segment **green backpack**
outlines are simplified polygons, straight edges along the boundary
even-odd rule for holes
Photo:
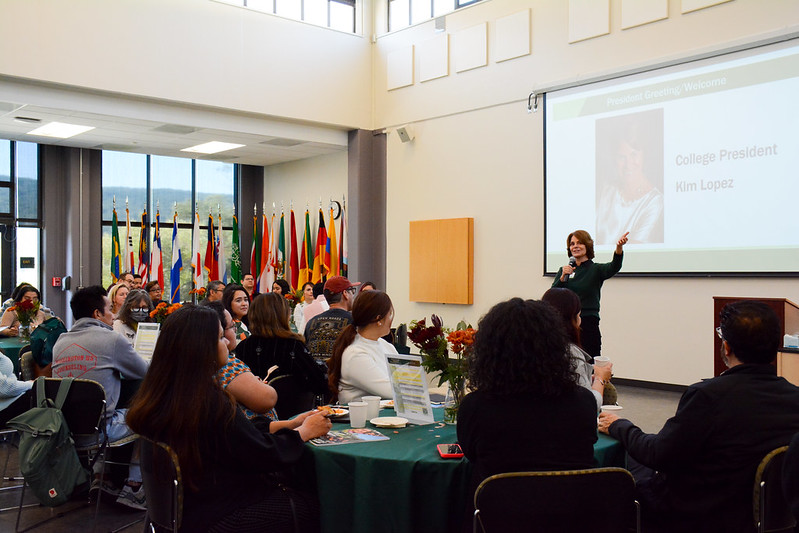
[[[52,351],[55,343],[59,336],[67,331],[66,327],[58,317],[53,317],[46,320],[32,331],[30,336],[31,340],[30,345],[33,359],[40,367],[44,368],[52,362],[53,355]]]
[[[61,410],[73,380],[72,378],[62,379],[55,402],[45,398],[45,388],[44,377],[39,377],[35,383],[37,406],[9,421],[8,426],[20,431],[19,458],[20,468],[26,482],[42,505],[52,507],[58,506],[68,501],[75,487],[88,481],[88,473],[79,460],[65,419]]]

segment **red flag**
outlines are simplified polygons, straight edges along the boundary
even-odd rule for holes
[[[260,263],[260,259],[258,255],[259,238],[258,233],[258,224],[257,215],[254,215],[253,220],[253,232],[251,254],[250,273],[256,280],[259,273]]]
[[[299,270],[297,248],[297,240],[295,218],[294,210],[292,209],[290,213],[290,256],[289,265],[291,273],[290,282],[293,289],[299,289],[298,283],[299,279]]]
[[[319,225],[316,243],[314,250],[313,282],[317,283],[322,281],[323,276],[326,276],[327,272],[329,269],[329,265],[323,265],[327,243],[327,235],[324,220],[324,216],[320,207],[319,212]]]
[[[266,214],[264,213],[262,217],[262,238],[260,263],[257,277],[258,281],[257,287],[259,293],[265,293],[271,291],[271,284],[268,284],[267,275],[267,268],[270,262],[270,251],[269,230],[269,226]]]
[[[207,240],[204,267],[208,275],[208,281],[219,280],[218,267],[218,262],[216,256],[216,241],[214,235],[214,223],[212,215],[210,213],[209,215],[207,235]]]

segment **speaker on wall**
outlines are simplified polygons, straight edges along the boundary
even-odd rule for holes
[[[405,125],[397,128],[397,133],[401,141],[405,143],[412,141],[414,138],[414,134],[412,129],[409,125]]]

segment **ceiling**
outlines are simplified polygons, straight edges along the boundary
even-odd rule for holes
[[[294,122],[261,115],[187,105],[183,103],[155,101],[116,95],[93,93],[60,87],[38,85],[7,79],[0,79],[0,138],[56,145],[221,161],[260,166],[268,166],[347,150],[347,129],[309,123]],[[53,121],[95,127],[90,131],[65,139],[28,135],[29,131]],[[207,155],[180,151],[186,148],[210,141],[217,141],[240,144],[246,146],[215,154]]]

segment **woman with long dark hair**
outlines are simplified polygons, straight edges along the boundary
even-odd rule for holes
[[[342,332],[334,345],[332,355],[328,362],[328,383],[333,398],[344,404],[358,399],[365,395],[373,395],[391,399],[393,393],[384,354],[397,354],[396,348],[381,337],[389,334],[394,314],[393,305],[388,295],[381,291],[367,291],[359,294],[353,304],[352,311],[353,321]]]
[[[150,312],[154,309],[154,305],[147,291],[143,289],[133,289],[128,294],[113,324],[114,331],[124,335],[131,345],[134,345],[135,337],[137,332],[138,324],[142,322],[150,322]]]
[[[38,305],[40,304],[40,292],[34,286],[28,285],[20,289],[17,293],[14,299],[14,307],[10,307],[4,311],[0,320],[0,326],[5,326],[6,328],[2,330],[2,334],[6,336],[17,336],[19,331],[20,322],[15,307],[23,301]],[[40,305],[30,325],[32,330],[48,318]]]
[[[150,369],[133,399],[126,420],[132,430],[150,439],[167,443],[177,453],[185,486],[182,529],[186,531],[294,531],[294,519],[298,521],[300,531],[319,531],[318,506],[313,496],[279,486],[271,474],[297,462],[303,453],[305,441],[324,434],[330,429],[330,422],[320,414],[309,416],[297,430],[285,429],[273,434],[259,432],[236,407],[235,400],[218,385],[214,374],[228,359],[227,339],[216,313],[204,307],[187,305],[174,312],[163,324],[154,352]]]
[[[289,323],[290,306],[283,296],[273,292],[259,295],[254,301],[248,313],[251,335],[239,343],[235,350],[236,357],[245,363],[257,377],[263,378],[291,374],[304,381],[308,389],[317,394],[324,394],[327,388],[324,372],[311,357],[307,350],[302,336],[291,331]],[[270,375],[268,370],[274,366],[278,366]]]
[[[578,376],[578,383],[591,391],[597,401],[597,412],[600,411],[603,401],[603,395],[606,383],[610,380],[612,372],[612,363],[601,367],[596,367],[592,364],[590,355],[582,349],[580,339],[581,309],[579,297],[572,290],[560,288],[554,288],[546,291],[542,297],[542,301],[547,303],[553,307],[561,318],[570,342],[569,349],[574,369]]]
[[[231,284],[225,287],[222,300],[225,307],[231,315],[236,326],[236,335],[239,340],[243,340],[250,335],[248,327],[249,323],[248,314],[251,303],[250,297],[246,290],[241,285]]]
[[[589,391],[580,386],[569,355],[569,345],[561,319],[551,306],[543,302],[515,298],[495,305],[479,322],[469,370],[469,387],[473,390],[463,398],[458,414],[457,429],[458,440],[466,456],[474,466],[473,479],[474,488],[487,477],[501,472],[590,468],[593,464],[593,445],[597,438],[597,416],[595,399]]]

